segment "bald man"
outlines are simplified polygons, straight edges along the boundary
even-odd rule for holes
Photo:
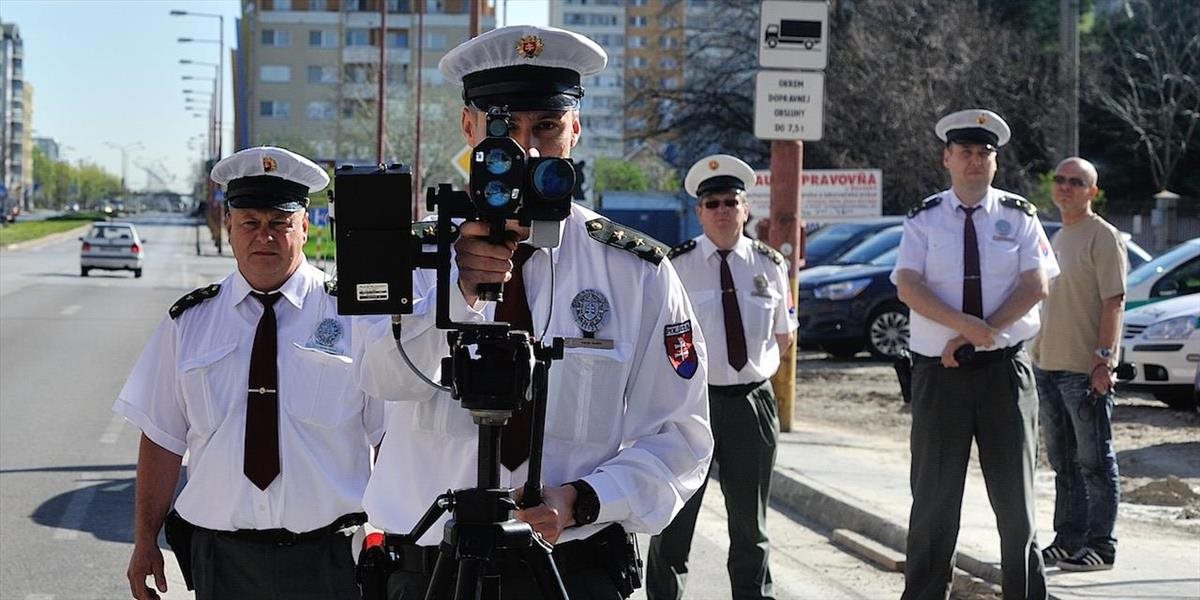
[[[1042,551],[1046,567],[1056,564],[1064,571],[1090,571],[1112,569],[1115,559],[1116,541],[1114,527],[1119,498],[1119,480],[1111,429],[1113,372],[1117,356],[1127,272],[1126,253],[1120,232],[1092,211],[1092,202],[1099,193],[1097,171],[1090,162],[1074,156],[1058,164],[1053,181],[1052,198],[1061,213],[1063,226],[1051,242],[1062,272],[1053,282],[1043,308],[1045,317],[1034,347],[1035,376],[1040,396],[1039,416],[1043,425],[1048,457],[1057,476],[1054,520],[1055,540]]]

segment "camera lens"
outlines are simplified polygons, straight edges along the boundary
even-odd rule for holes
[[[548,159],[540,162],[534,169],[531,182],[537,194],[548,200],[558,200],[566,197],[572,192],[575,182],[575,174],[573,166],[564,159]]]
[[[494,148],[488,151],[485,161],[486,167],[491,174],[498,175],[506,173],[511,169],[513,161],[511,156],[501,148]]]
[[[499,181],[494,180],[487,183],[483,190],[483,194],[485,201],[489,206],[496,207],[503,207],[509,202],[510,188]]]
[[[487,125],[487,132],[490,137],[508,137],[508,124],[507,119],[489,119]]]

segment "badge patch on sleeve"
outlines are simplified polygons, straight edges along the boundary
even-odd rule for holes
[[[690,320],[680,323],[667,325],[664,329],[664,338],[666,355],[672,367],[679,376],[686,379],[692,378],[698,367],[698,359],[694,347],[692,328]]]

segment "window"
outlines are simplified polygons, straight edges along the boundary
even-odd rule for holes
[[[277,101],[265,100],[260,102],[260,116],[264,118],[271,118],[286,119],[289,114],[289,102],[285,101]]]
[[[619,47],[624,45],[625,41],[623,35],[619,34],[599,34],[594,36],[594,40],[603,47]]]
[[[642,56],[630,56],[627,62],[628,66],[634,68],[643,68],[647,66],[648,62],[646,58]]]
[[[443,0],[425,0],[425,14],[440,14],[445,12],[445,4]]]
[[[288,11],[292,10],[292,0],[273,0],[273,5],[267,8],[279,11]]]
[[[350,63],[343,66],[343,80],[347,83],[368,83],[372,78],[372,65],[360,63]]]
[[[311,11],[325,11],[329,10],[328,1],[326,0],[308,0],[308,9]]]
[[[595,26],[614,25],[618,24],[618,15],[592,14],[570,13],[564,13],[564,24],[571,25],[590,25]]]
[[[386,43],[388,47],[404,48],[408,47],[408,30],[388,30],[386,37]]]
[[[425,36],[425,48],[429,49],[438,50],[446,48],[447,40],[445,33],[427,32]]]
[[[676,89],[678,86],[677,80],[673,77],[669,77],[660,79],[660,88],[671,90],[672,89]]]
[[[260,68],[260,81],[264,82],[281,83],[290,81],[290,67],[283,65],[262,65]]]
[[[408,65],[406,64],[388,63],[386,68],[387,80],[387,84],[396,84],[407,83]]]
[[[369,5],[368,0],[342,0],[342,6],[344,10],[352,12],[361,12],[373,10]]]
[[[658,18],[658,25],[662,28],[666,29],[675,28],[679,26],[679,22],[675,17],[671,16],[662,16]]]
[[[349,47],[352,46],[370,46],[370,30],[363,28],[351,28],[346,30],[345,37],[345,45]]]
[[[261,31],[261,41],[263,46],[276,47],[285,47],[290,46],[290,32],[283,30],[265,29]]]
[[[325,101],[308,102],[306,114],[309,120],[329,120],[333,118],[334,114],[334,110],[333,103]]]
[[[335,32],[322,30],[310,30],[309,35],[309,46],[313,47],[328,48],[332,48],[337,46],[337,38]]]
[[[662,57],[658,62],[658,67],[661,69],[676,69],[678,66],[678,62],[674,58],[668,57]]]
[[[313,84],[333,84],[337,83],[337,71],[336,67],[330,66],[325,66],[309,65],[307,71],[308,79],[308,83]]]
[[[409,0],[387,0],[387,11],[390,13],[410,13],[410,4]]]
[[[646,36],[628,36],[628,46],[631,48],[642,48],[646,47]]]
[[[634,27],[643,27],[647,26],[647,22],[648,20],[646,16],[629,16],[628,19],[628,25]]]
[[[667,49],[675,48],[678,46],[678,42],[677,38],[673,37],[661,37],[658,44],[660,48]]]
[[[629,6],[638,7],[647,5],[647,0],[629,0]]]

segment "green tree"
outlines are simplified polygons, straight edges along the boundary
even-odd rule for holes
[[[646,175],[637,165],[617,159],[607,158],[596,158],[595,163],[595,178],[594,189],[597,196],[606,191],[647,191],[649,188]]]

